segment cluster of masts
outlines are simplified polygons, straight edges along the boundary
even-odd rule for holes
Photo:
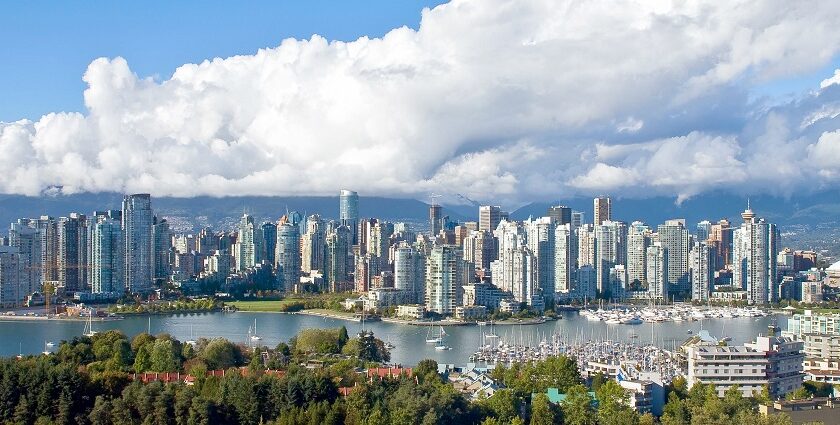
[[[735,318],[754,318],[768,316],[767,312],[754,307],[749,308],[739,307],[698,307],[686,305],[675,305],[667,307],[621,308],[603,309],[605,308],[591,309],[582,309],[579,313],[589,321],[602,321],[608,324],[624,324],[631,325],[647,323],[695,321],[716,318],[726,319]]]

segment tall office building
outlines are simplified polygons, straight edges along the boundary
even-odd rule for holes
[[[596,280],[596,289],[600,295],[607,298],[618,295],[612,293],[610,283],[610,270],[617,265],[622,265],[626,264],[627,247],[627,227],[625,222],[613,221],[608,220],[595,227],[595,266],[597,275]],[[622,281],[627,282],[625,277]]]
[[[123,245],[124,237],[120,221],[105,214],[95,213],[91,220],[89,240],[90,265],[89,284],[92,293],[105,293],[122,294],[125,290],[124,280],[125,276],[124,271],[125,262]]]
[[[707,241],[709,238],[711,233],[712,223],[707,220],[703,220],[697,224],[696,229],[696,241]]]
[[[215,251],[219,249],[219,239],[210,227],[204,227],[198,234],[196,241],[196,251],[206,255],[211,255]]]
[[[442,209],[440,205],[436,204],[429,205],[430,236],[434,237],[438,235],[442,229]]]
[[[495,231],[501,220],[503,214],[499,206],[479,206],[479,230],[491,232]]]
[[[325,240],[326,250],[324,265],[324,281],[331,287],[336,288],[350,281],[350,276],[349,257],[352,251],[352,236],[351,231],[347,225],[340,225],[327,231]]]
[[[388,264],[388,255],[390,244],[390,239],[393,232],[393,224],[379,219],[372,219],[367,221],[366,230],[366,243],[367,247],[365,251],[378,259],[381,264]]]
[[[527,236],[527,245],[533,256],[536,263],[534,266],[536,282],[544,297],[553,299],[555,291],[555,237],[554,230],[556,226],[556,222],[550,217],[542,217],[533,220],[529,219],[524,222]]]
[[[85,215],[74,213],[67,217],[60,217],[57,224],[58,236],[58,278],[59,286],[67,293],[80,292],[86,290],[87,254],[87,224]]]
[[[275,254],[276,256],[277,228],[277,224],[270,222],[264,222],[260,227],[261,241],[259,261],[272,265],[276,263]]]
[[[298,226],[288,221],[287,217],[283,217],[278,224],[277,229],[276,255],[275,256],[277,274],[281,276],[280,283],[280,289],[287,292],[293,292],[300,281],[301,268],[300,241],[300,235]]]
[[[574,290],[577,265],[577,237],[571,224],[563,224],[555,227],[555,252],[554,265],[555,291],[564,294],[569,295]]]
[[[42,280],[41,259],[42,252],[41,239],[39,232],[35,229],[26,225],[22,219],[17,222],[12,224],[9,233],[9,246],[18,248],[20,267],[20,287],[22,292],[26,295],[41,291]]]
[[[555,223],[557,225],[572,224],[572,211],[570,207],[564,206],[552,206],[548,208],[548,215]]]
[[[695,242],[689,255],[690,261],[690,268],[692,284],[692,301],[706,302],[709,300],[714,283],[713,252],[706,240]]]
[[[596,226],[603,224],[603,222],[611,220],[612,214],[611,203],[611,199],[608,197],[603,196],[595,198],[594,199],[593,203],[594,207],[594,219],[593,224]]]
[[[394,258],[394,289],[409,292],[413,303],[420,303],[424,302],[425,288],[426,258],[423,252],[422,252],[415,247],[405,242],[401,242],[395,249]]]
[[[319,215],[312,215],[307,218],[307,228],[302,237],[301,250],[302,248],[302,270],[307,273],[315,270],[324,271],[325,239],[325,224]]]
[[[238,230],[235,248],[235,254],[236,270],[241,271],[256,265],[255,223],[253,217],[247,214],[243,214],[238,225],[237,232]]]
[[[658,239],[667,257],[667,274],[668,294],[685,299],[689,297],[691,293],[691,278],[688,265],[688,255],[690,247],[690,236],[688,230],[686,229],[684,220],[680,219],[666,220],[664,224],[659,225],[657,229]]]
[[[584,224],[584,214],[583,212],[573,211],[571,215],[571,219],[572,229],[576,229],[580,227]]]
[[[131,293],[151,291],[153,282],[153,215],[151,205],[151,198],[149,194],[125,195],[122,205],[122,226],[124,238],[125,258],[125,287]]]
[[[348,190],[340,190],[340,207],[339,216],[340,224],[348,227],[352,235],[351,244],[354,245],[359,245],[359,219],[358,204],[359,198],[357,192]]]
[[[669,298],[668,291],[667,278],[668,264],[667,266],[668,258],[664,248],[657,242],[647,248],[647,254],[646,265],[647,269],[646,276],[646,283],[649,299],[658,300],[665,300]]]
[[[647,267],[646,263],[647,255],[647,249],[650,245],[651,241],[650,229],[642,222],[637,221],[632,223],[629,228],[627,240],[627,281],[629,289],[633,291],[638,291],[643,289],[646,278]]]
[[[20,288],[21,283],[20,274],[20,255],[17,247],[7,246],[0,246],[0,307],[5,308],[20,306],[23,299]]]
[[[742,225],[733,232],[733,285],[746,290],[749,303],[754,304],[764,304],[776,301],[778,293],[777,272],[777,229],[775,225],[758,218],[752,210],[748,208],[741,215],[743,219]]]
[[[438,245],[433,248],[426,262],[425,299],[426,310],[447,316],[455,314],[455,308],[462,304],[463,291],[462,287],[465,281],[466,265],[462,257],[462,252],[458,247],[449,245]]]

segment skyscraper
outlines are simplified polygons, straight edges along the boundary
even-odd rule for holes
[[[479,230],[493,232],[499,224],[501,220],[502,214],[500,207],[496,206],[479,206]]]
[[[122,205],[122,224],[124,239],[125,255],[125,285],[127,290],[134,293],[148,292],[152,289],[153,277],[153,215],[151,207],[151,199],[149,194],[125,195]]]
[[[40,218],[29,222],[29,225],[37,229],[41,240],[41,271],[42,275],[41,279],[42,283],[47,281],[56,282],[58,279],[58,257],[59,253],[58,244],[59,244],[57,222],[54,217],[46,216],[41,216]]]
[[[685,298],[689,298],[691,291],[691,278],[688,265],[688,255],[690,247],[690,238],[688,230],[686,229],[684,220],[680,219],[666,220],[664,224],[659,225],[657,229],[658,239],[665,252],[667,259],[667,270],[666,279],[668,286],[667,290],[669,295]]]
[[[121,294],[125,291],[124,278],[124,266],[125,262],[123,244],[124,238],[121,223],[117,220],[104,214],[95,213],[91,220],[89,241],[90,263],[89,284],[93,293],[108,293]]]
[[[153,276],[155,281],[160,285],[169,279],[172,271],[172,262],[170,258],[172,254],[171,231],[167,220],[156,216],[153,216]]]
[[[0,246],[0,307],[5,308],[19,306],[23,298],[21,295],[20,286],[21,282],[20,275],[20,255],[17,247],[7,246]]]
[[[705,240],[695,242],[689,255],[690,261],[690,269],[692,281],[692,301],[704,302],[708,301],[714,284],[713,254],[711,248]]]
[[[255,225],[253,217],[244,213],[239,222],[235,254],[236,270],[241,271],[254,266],[256,262]]]
[[[430,234],[433,237],[438,235],[442,229],[442,209],[440,205],[436,204],[429,205]]]
[[[596,288],[601,296],[608,297],[616,295],[611,293],[610,280],[610,270],[617,265],[625,265],[627,252],[627,227],[625,222],[614,221],[606,220],[601,225],[595,226],[595,240],[596,248],[595,252]],[[621,281],[626,282],[626,277]]]
[[[340,208],[339,217],[341,225],[347,226],[351,233],[352,237],[351,241],[352,245],[358,245],[359,241],[359,224],[358,201],[358,196],[357,192],[348,190],[340,190]]]
[[[664,300],[668,298],[667,272],[668,268],[667,264],[668,258],[662,246],[657,242],[647,248],[647,254],[646,265],[647,269],[646,276],[646,284],[649,298],[655,300]]]
[[[349,228],[345,225],[340,225],[327,231],[325,242],[326,246],[326,251],[324,269],[324,278],[326,283],[333,288],[338,288],[350,281],[349,275],[350,271],[349,264],[349,258],[352,248],[352,236]]]
[[[584,224],[584,214],[583,212],[573,211],[571,216],[571,220],[572,228],[576,229],[580,227]]]
[[[555,252],[554,265],[555,291],[561,293],[569,295],[574,289],[577,265],[577,237],[573,229],[571,224],[563,224],[555,227]]]
[[[398,290],[406,291],[411,294],[412,301],[416,303],[424,301],[425,287],[426,257],[421,251],[406,242],[402,242],[396,247],[394,257],[394,287]]]
[[[707,241],[711,233],[712,226],[711,222],[707,220],[703,220],[697,224],[696,229],[696,239],[699,241]]]
[[[425,301],[427,310],[443,315],[451,315],[455,313],[455,308],[460,305],[463,292],[462,288],[466,271],[461,251],[457,246],[445,245],[438,245],[433,248],[426,262]]]
[[[86,289],[87,253],[87,223],[84,215],[74,213],[67,217],[60,217],[57,224],[58,236],[58,278],[59,286],[67,293],[79,292]]]
[[[9,233],[9,245],[18,248],[20,267],[20,285],[21,291],[28,295],[41,290],[42,279],[41,262],[42,249],[41,244],[41,238],[38,230],[28,226],[20,219],[17,223],[12,223]]]
[[[284,216],[277,225],[276,270],[281,277],[280,289],[287,292],[293,292],[300,281],[301,266],[300,261],[300,236],[298,226],[288,221]]]
[[[710,234],[708,238],[715,252],[715,258],[714,265],[717,270],[721,269],[732,264],[732,255],[733,229],[730,222],[726,219],[722,219],[717,223],[712,225],[710,229]]]
[[[555,291],[555,238],[554,229],[557,223],[550,217],[542,217],[531,220],[526,220],[524,223],[527,235],[527,245],[534,257],[536,263],[534,266],[536,276],[536,282],[544,297],[553,299]],[[569,214],[570,219],[570,209]]]
[[[647,249],[650,245],[651,241],[649,228],[644,223],[636,221],[632,223],[629,228],[627,244],[627,280],[630,290],[638,291],[643,289],[646,278],[647,267],[646,263],[647,257]]]
[[[572,223],[572,211],[570,207],[564,206],[552,206],[548,208],[548,216],[558,225],[568,224]]]
[[[612,216],[611,203],[611,199],[608,197],[602,196],[594,199],[593,203],[594,205],[594,220],[593,222],[595,226],[601,225],[605,221],[610,221]]]
[[[494,284],[503,290],[511,292],[517,301],[541,308],[543,302],[539,285],[537,281],[536,260],[534,253],[528,247],[528,234],[524,227],[516,222],[502,220],[494,232],[499,248],[499,258],[491,263],[491,274]]]
[[[739,287],[747,291],[748,301],[752,304],[764,304],[776,301],[778,293],[777,270],[777,230],[775,225],[758,218],[750,208],[742,212],[743,224],[733,232],[733,286]]]
[[[325,224],[319,215],[312,215],[307,218],[307,228],[304,234],[303,233],[301,246],[302,250],[302,270],[305,272],[310,272],[314,270],[324,271],[324,258],[326,246],[325,237]]]
[[[586,224],[576,229],[576,236],[578,239],[577,247],[578,253],[578,267],[582,267],[587,265],[595,267],[596,241],[595,232],[593,226],[594,225]]]
[[[490,232],[482,231],[471,231],[464,240],[463,249],[465,260],[473,264],[476,270],[489,272],[491,262],[495,259],[496,248],[495,245],[495,239]]]
[[[261,242],[260,247],[260,254],[259,258],[260,262],[264,262],[273,265],[277,262],[275,261],[277,237],[277,224],[270,222],[264,222],[260,227],[260,238]]]

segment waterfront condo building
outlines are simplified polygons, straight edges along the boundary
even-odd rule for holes
[[[736,384],[746,398],[759,393],[766,384],[772,397],[779,398],[801,387],[803,382],[803,361],[805,357],[802,343],[783,337],[762,337],[757,338],[755,342],[739,346],[691,345],[685,347],[688,363],[688,388],[698,383],[714,385],[718,396],[722,397],[731,386]]]
[[[151,205],[151,199],[149,194],[125,195],[122,205],[122,226],[124,238],[125,260],[125,277],[124,282],[127,290],[131,292],[147,292],[152,289],[153,277],[153,215]]]

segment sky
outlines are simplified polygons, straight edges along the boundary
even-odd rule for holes
[[[0,42],[0,193],[149,192],[158,196],[325,195],[347,187],[367,195],[460,198],[508,203],[598,194],[626,197],[671,196],[678,202],[711,190],[784,195],[836,187],[840,177],[840,3],[767,0],[729,2],[598,0],[455,0],[451,2],[318,0],[303,2],[16,2],[4,5]]]

